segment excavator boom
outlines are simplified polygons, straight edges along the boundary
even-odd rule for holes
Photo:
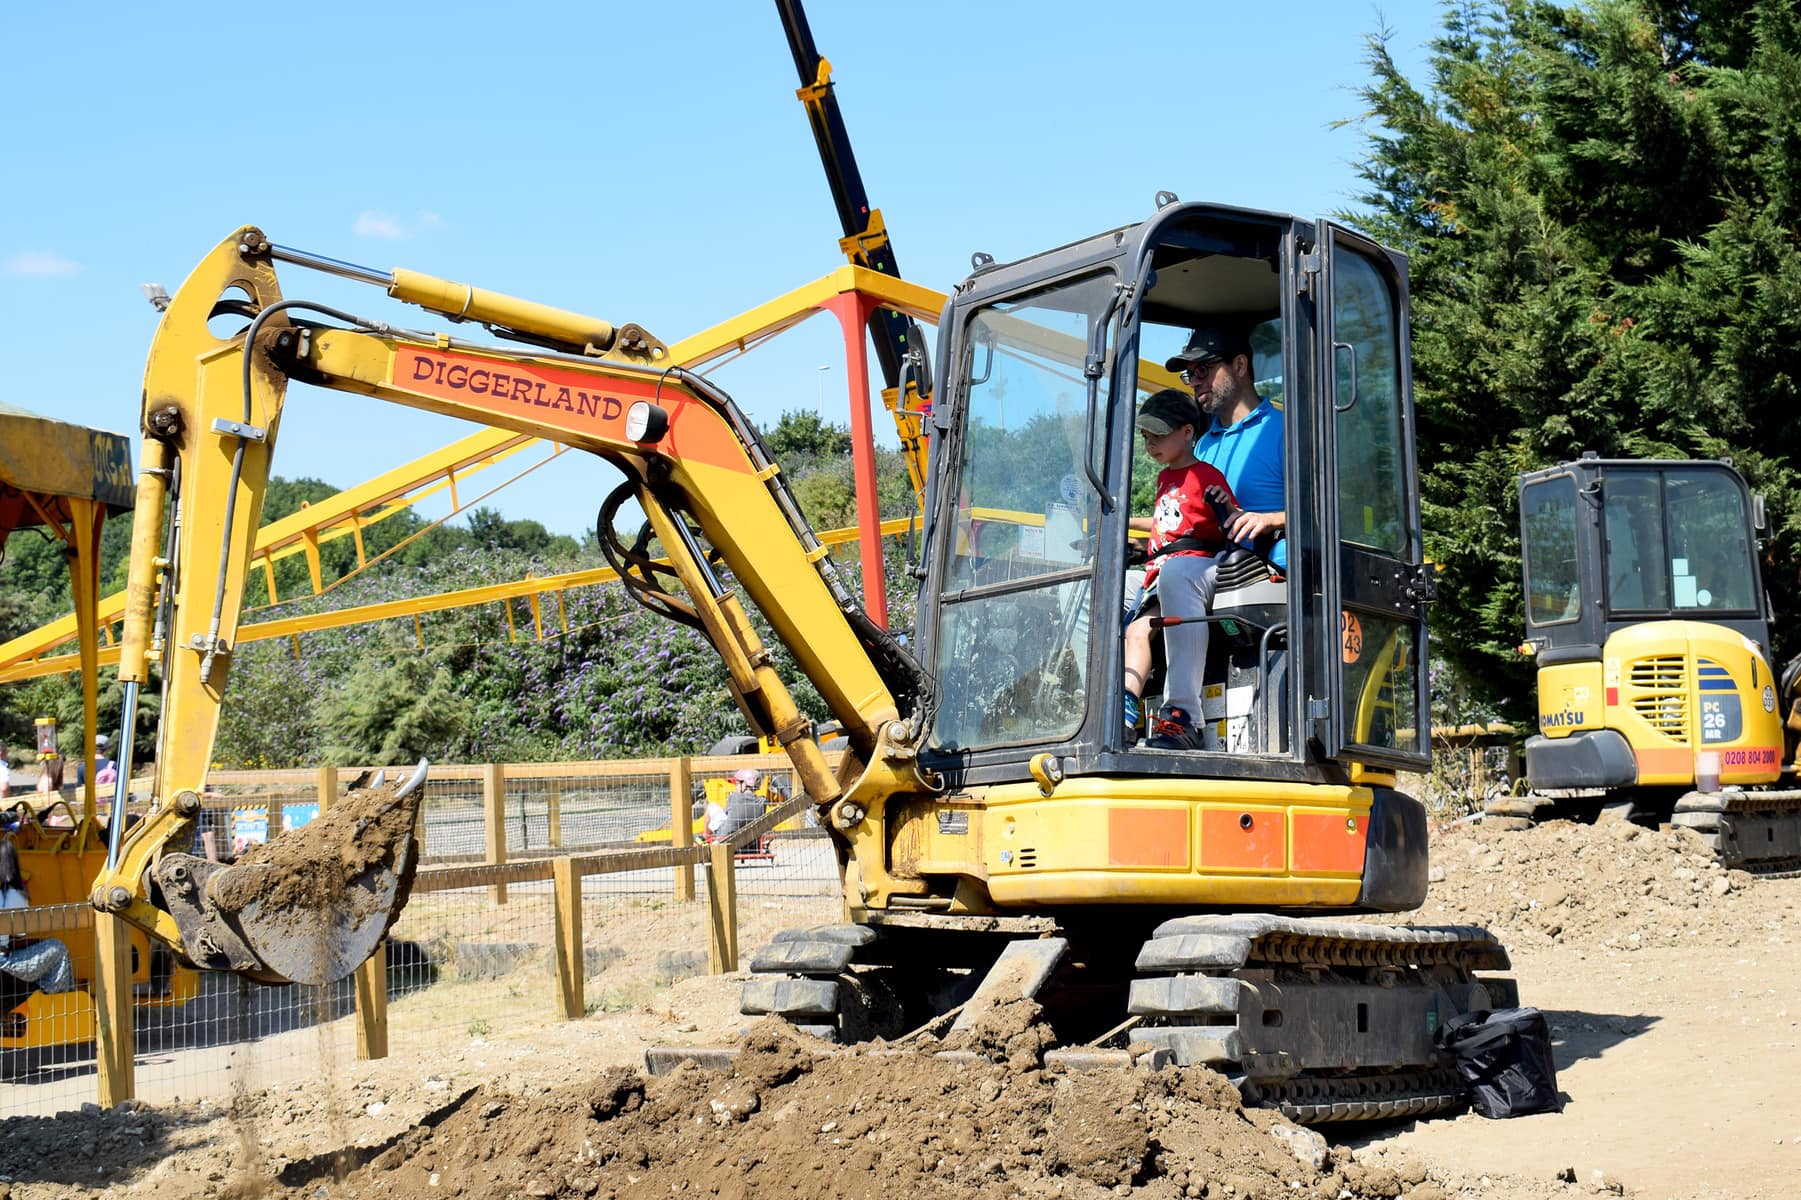
[[[841,582],[746,419],[727,395],[669,362],[664,345],[634,325],[619,326],[412,272],[378,272],[274,245],[248,226],[220,243],[170,301],[152,347],[144,390],[145,474],[128,587],[122,678],[134,689],[160,664],[164,691],[152,814],[116,842],[93,901],[169,943],[197,964],[272,981],[324,982],[348,972],[372,951],[403,900],[417,854],[412,842],[420,785],[320,815],[311,850],[281,838],[253,862],[224,867],[168,851],[191,833],[229,673],[242,593],[290,378],[549,438],[608,460],[627,476],[603,507],[602,546],[635,595],[649,607],[702,630],[724,658],[732,690],[754,727],[784,744],[808,793],[828,808],[846,794],[811,736],[811,724],[778,678],[742,603],[714,565],[721,561],[798,659],[847,735],[856,761],[902,764],[886,786],[912,779],[906,754],[878,753],[878,744],[917,740],[931,688],[905,651],[867,617]],[[532,347],[512,350],[405,331],[283,296],[274,271],[279,259],[381,286],[393,297],[486,326]],[[324,945],[296,945],[291,926],[294,907],[326,906]],[[629,546],[614,533],[610,518],[629,502],[642,509],[649,532]],[[247,328],[223,339],[207,328],[222,313],[243,315]],[[318,846],[358,848],[326,865]],[[369,845],[371,829],[389,831],[386,844]]]

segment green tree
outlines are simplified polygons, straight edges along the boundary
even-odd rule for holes
[[[1801,443],[1800,245],[1801,15],[1786,1],[1676,3],[1671,0],[1603,0],[1581,5],[1505,0],[1448,4],[1423,87],[1402,76],[1379,37],[1370,41],[1363,207],[1344,216],[1410,256],[1415,382],[1429,555],[1443,565],[1434,643],[1474,689],[1524,718],[1531,672],[1512,650],[1523,630],[1515,482],[1519,473],[1592,450],[1607,456],[1732,457],[1754,486],[1768,494],[1773,520],[1764,566],[1778,611],[1797,612],[1801,485],[1791,451]]]
[[[325,711],[322,728],[327,739],[322,755],[325,761],[341,764],[386,764],[455,756],[469,719],[468,705],[456,690],[451,671],[428,654],[410,653],[406,647],[392,644],[390,655],[363,659]]]
[[[783,412],[774,428],[763,435],[766,448],[775,460],[786,464],[792,459],[840,458],[850,454],[852,446],[851,436],[847,428],[824,421],[817,413],[806,411]]]

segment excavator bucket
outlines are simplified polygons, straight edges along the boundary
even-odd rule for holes
[[[245,853],[232,865],[183,854],[164,854],[152,871],[164,907],[177,921],[186,955],[198,968],[235,971],[265,983],[329,984],[351,973],[375,951],[407,900],[417,864],[416,827],[427,767],[423,761],[411,778],[390,786],[355,788],[310,823]]]

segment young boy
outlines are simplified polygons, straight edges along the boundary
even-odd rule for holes
[[[1145,679],[1151,664],[1151,621],[1160,613],[1173,622],[1163,628],[1167,665],[1166,702],[1152,724],[1148,747],[1163,749],[1201,749],[1203,742],[1197,725],[1208,639],[1207,616],[1213,597],[1215,554],[1228,545],[1208,497],[1225,506],[1236,504],[1221,472],[1195,458],[1194,447],[1204,420],[1194,396],[1177,388],[1154,393],[1141,406],[1136,421],[1147,454],[1159,467],[1153,516],[1131,518],[1131,527],[1151,534],[1145,579],[1125,634],[1125,719],[1129,731],[1138,725]]]

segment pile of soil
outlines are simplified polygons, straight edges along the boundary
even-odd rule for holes
[[[502,1080],[461,1091],[382,1140],[359,1146],[316,1146],[312,1155],[293,1159],[212,1143],[209,1167],[200,1172],[167,1167],[116,1182],[114,1194],[189,1197],[425,1198],[730,1196],[867,1197],[961,1200],[1126,1194],[1159,1200],[1193,1197],[1441,1200],[1448,1192],[1423,1165],[1395,1154],[1330,1149],[1323,1138],[1266,1111],[1243,1109],[1231,1084],[1207,1069],[1097,1071],[1065,1076],[1042,1069],[1043,1038],[1030,1001],[997,1009],[995,1023],[963,1034],[959,1045],[993,1054],[937,1056],[949,1043],[849,1052],[803,1037],[773,1019],[752,1028],[730,1072],[684,1067],[660,1079],[620,1066],[556,1085]],[[59,1117],[55,1137],[70,1147],[94,1143],[119,1121],[143,1122],[144,1114],[95,1112]],[[287,1123],[261,1097],[250,1097],[234,1120],[247,1129]],[[15,1147],[0,1151],[0,1167],[19,1170]],[[20,1197],[72,1194],[34,1187]]]
[[[1510,948],[1557,946],[1606,951],[1636,951],[1656,944],[1725,947],[1766,944],[1794,927],[1793,889],[1775,888],[1747,872],[1723,869],[1697,835],[1679,828],[1647,829],[1622,821],[1605,821],[1592,825],[1555,821],[1517,832],[1485,829],[1479,824],[1456,826],[1435,836],[1428,896],[1423,908],[1400,918],[1411,923],[1463,923],[1487,926]]]

